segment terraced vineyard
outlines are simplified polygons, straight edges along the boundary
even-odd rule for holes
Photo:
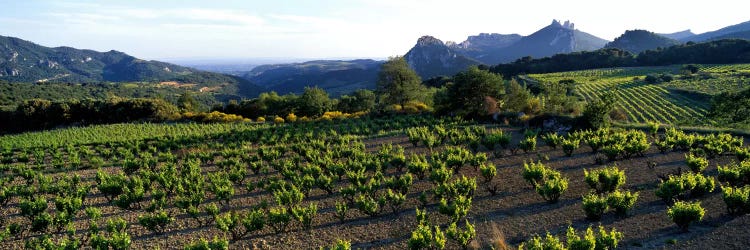
[[[685,80],[681,78],[669,83],[665,84],[667,88],[678,89],[697,93],[701,94],[712,95],[727,91],[733,91],[743,89],[750,87],[750,64],[736,64],[732,65],[708,65],[700,66],[700,72]]]
[[[747,139],[726,134],[698,135],[671,129],[651,129],[651,135],[639,130],[614,130],[578,131],[565,135],[474,123],[466,120],[425,115],[414,115],[280,124],[262,123],[212,124],[124,124],[65,129],[0,137],[0,247],[8,249],[263,249],[495,249],[526,244],[523,249],[533,249],[536,236],[549,232],[557,237],[584,233],[589,228],[599,228],[591,238],[603,249],[619,246],[628,249],[653,248],[706,249],[748,249],[748,204],[733,202],[726,195],[748,195],[750,148],[743,146]],[[695,207],[705,211],[685,233],[686,225],[669,217],[670,211]],[[684,154],[688,152],[703,152],[708,158]],[[692,180],[695,187],[687,188],[686,182]]]
[[[572,79],[576,81],[578,94],[588,101],[609,91],[616,90],[620,101],[615,105],[625,111],[630,122],[641,123],[648,121],[654,121],[670,124],[706,124],[706,115],[710,106],[710,96],[726,91],[732,91],[747,88],[750,75],[750,64],[738,64],[734,65],[698,65],[699,71],[695,74],[684,74],[679,66],[623,68],[601,69],[530,75],[528,76],[536,81],[555,82],[567,79]],[[653,84],[648,83],[644,80],[647,75],[675,75],[673,81]]]

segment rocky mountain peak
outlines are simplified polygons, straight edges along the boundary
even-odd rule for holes
[[[417,46],[432,46],[436,45],[443,46],[445,45],[442,41],[434,37],[426,35],[419,38],[417,42]]]
[[[553,19],[552,24],[551,22],[550,27],[561,28],[569,29],[574,30],[575,28],[574,23],[573,23],[568,20],[567,20],[563,23],[562,23],[556,19]]]

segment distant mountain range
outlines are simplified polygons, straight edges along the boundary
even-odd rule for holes
[[[348,93],[359,88],[374,88],[382,61],[372,60],[320,60],[301,63],[261,65],[251,69],[232,68],[230,73],[234,76],[203,71],[164,62],[142,60],[117,51],[101,52],[63,47],[49,48],[16,38],[0,36],[0,80],[11,82],[112,82],[145,81],[154,82],[173,81],[197,84],[221,93],[251,98],[261,91],[275,91],[281,94],[300,93],[308,86],[319,86],[335,96]],[[548,57],[558,54],[598,50],[604,48],[616,48],[635,53],[690,42],[699,42],[731,38],[750,39],[750,21],[697,35],[688,30],[666,34],[658,34],[644,30],[631,30],[610,42],[575,28],[573,23],[553,20],[551,24],[529,35],[486,33],[470,36],[463,42],[444,42],[432,36],[422,36],[404,56],[411,67],[425,80],[439,76],[451,76],[473,65],[496,65],[524,59]]]
[[[295,93],[299,93],[303,92],[305,87],[310,86],[317,86],[326,90],[332,95],[337,96],[343,94],[347,94],[358,89],[373,89],[375,84],[382,61],[365,59],[361,60],[341,61],[343,60],[327,60],[311,61],[303,63],[279,64],[264,65],[253,68],[250,72],[245,74],[244,78],[269,90],[283,94],[291,92]]]
[[[750,38],[747,33],[750,31],[750,21],[749,21],[738,24],[729,26],[718,30],[695,35],[679,39],[682,42],[690,42],[688,41],[696,42],[700,42],[712,40],[723,39],[737,38],[738,39],[746,39]]]
[[[622,35],[606,45],[605,48],[618,48],[629,52],[633,54],[637,54],[643,51],[656,49],[657,48],[664,48],[676,45],[681,44],[679,41],[645,30],[628,30]]]
[[[636,54],[643,51],[664,48],[690,41],[700,42],[710,40],[733,38],[750,39],[750,22],[730,26],[716,31],[699,34],[695,34],[689,30],[666,34],[658,34],[644,30],[629,30],[611,42],[577,29],[573,23],[553,20],[551,24],[530,35],[483,33],[469,37],[464,41],[459,43],[450,41],[444,42],[432,36],[421,36],[417,42],[404,56],[411,67],[425,80],[439,76],[451,76],[473,65],[494,65],[511,62],[524,57],[539,58],[560,54],[583,51],[592,51],[604,48],[617,48]],[[250,73],[245,75],[246,79],[280,93],[293,92],[299,93],[307,86],[317,85],[337,94],[359,87],[374,87],[379,66],[382,61],[371,61],[365,64],[360,60],[352,61],[316,61],[292,64],[277,64],[257,67]]]
[[[554,19],[551,24],[528,36],[523,36],[516,34],[481,34],[477,36],[471,36],[465,41],[460,43],[450,42],[444,43],[437,39],[427,36],[420,38],[417,44],[405,56],[407,61],[417,72],[422,78],[426,79],[443,75],[452,75],[472,65],[482,64],[491,65],[513,61],[519,58],[528,56],[536,58],[554,55],[554,54],[596,50],[603,47],[608,41],[576,29],[573,24],[568,21],[561,23]]]
[[[679,40],[697,35],[694,33],[689,29],[687,30],[671,33],[661,33],[657,35],[676,40]]]
[[[200,90],[250,97],[256,96],[263,89],[242,78],[221,74],[203,71],[164,62],[142,60],[118,51],[99,52],[91,50],[84,50],[67,47],[60,47],[50,48],[17,38],[0,36],[0,80],[11,82],[55,82],[78,83],[103,82],[176,82],[190,84],[206,88]]]

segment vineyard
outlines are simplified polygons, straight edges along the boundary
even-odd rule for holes
[[[477,124],[459,119],[415,115],[281,124],[259,123],[204,124],[124,124],[65,129],[0,137],[0,212],[0,246],[12,249],[76,249],[80,248],[117,249],[316,249],[321,248],[438,249],[523,247],[529,249],[551,244],[635,248],[681,247],[686,248],[748,248],[748,216],[737,216],[750,213],[750,153],[743,138],[722,134],[701,135],[653,126],[649,131],[604,129],[561,134]],[[698,116],[701,111],[684,109],[667,112],[674,116]],[[586,74],[604,74],[595,70]]]
[[[554,73],[529,75],[533,79],[546,82],[557,82],[561,80],[571,79],[576,81],[578,94],[586,100],[591,100],[608,91],[615,91],[619,99],[615,107],[622,109],[627,116],[628,121],[638,123],[644,123],[648,121],[654,121],[666,124],[680,124],[703,125],[708,124],[705,117],[710,107],[710,96],[726,91],[735,91],[750,87],[750,64],[736,64],[734,65],[698,65],[697,73],[687,75],[679,66],[601,69]],[[648,76],[666,76],[670,81],[651,83],[647,81]]]

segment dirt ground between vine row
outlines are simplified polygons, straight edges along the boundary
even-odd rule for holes
[[[477,238],[472,245],[487,250],[492,242],[501,238],[513,248],[533,235],[548,231],[561,235],[569,224],[581,231],[590,225],[616,228],[626,236],[620,245],[622,249],[660,248],[699,249],[750,249],[750,216],[733,217],[728,215],[718,187],[714,192],[699,199],[707,213],[702,221],[691,226],[689,232],[682,233],[666,215],[667,206],[653,193],[659,182],[658,175],[675,173],[679,167],[685,172],[684,152],[677,151],[662,154],[653,146],[644,156],[620,160],[605,165],[615,164],[626,171],[627,179],[624,189],[640,192],[640,197],[627,218],[619,218],[611,213],[606,213],[601,221],[586,221],[580,198],[589,191],[583,180],[583,170],[602,167],[594,162],[596,157],[585,144],[571,157],[566,157],[560,149],[555,150],[541,145],[536,152],[511,154],[508,150],[502,158],[490,154],[490,160],[498,167],[498,174],[490,184],[482,184],[480,174],[471,167],[465,167],[457,176],[477,177],[478,189],[474,196],[471,210],[466,218],[476,226]],[[328,195],[319,189],[314,189],[303,203],[316,202],[319,209],[312,230],[304,230],[294,221],[285,233],[275,234],[269,227],[231,243],[230,249],[314,249],[329,245],[339,239],[350,240],[354,248],[389,249],[406,249],[407,241],[416,224],[414,208],[420,204],[418,197],[421,192],[429,192],[433,185],[428,180],[415,180],[405,203],[395,214],[385,207],[381,216],[371,217],[351,208],[345,221],[341,222],[336,218],[334,204],[343,200],[339,194]],[[178,218],[164,234],[153,234],[139,225],[136,218],[144,212],[125,211],[111,204],[94,188],[84,205],[100,207],[104,215],[103,222],[110,218],[121,217],[129,222],[133,249],[181,249],[186,244],[201,238],[209,239],[223,234],[212,224],[202,226],[174,207],[167,209]],[[524,161],[544,160],[547,165],[562,172],[570,181],[569,188],[555,205],[546,202],[520,177]],[[235,197],[227,207],[243,211],[266,200],[273,204],[273,196],[259,189],[249,194],[244,187],[237,186]],[[381,144],[391,143],[403,146],[407,153],[430,153],[424,146],[413,147],[404,135],[366,140],[367,151],[375,151]],[[1,212],[7,223],[15,221],[27,223],[25,218],[20,217],[16,198]],[[447,225],[448,218],[439,214],[434,201],[427,206],[432,225]],[[706,175],[716,176],[716,164],[727,164],[736,158],[732,154],[711,159]],[[80,211],[75,224],[80,234],[85,233],[88,223],[85,213]],[[0,244],[5,249],[23,248],[23,239],[11,239]],[[76,172],[93,183],[96,170],[85,170]],[[497,185],[497,194],[493,196],[485,188]],[[460,247],[451,241],[446,248],[455,249]],[[248,181],[256,181],[260,176],[251,175]],[[516,131],[513,141],[517,142],[521,136]],[[115,171],[114,167],[107,167],[105,171]],[[656,166],[651,169],[649,162],[655,162]],[[212,171],[214,167],[207,167],[205,171]],[[392,169],[386,174],[396,174]]]

